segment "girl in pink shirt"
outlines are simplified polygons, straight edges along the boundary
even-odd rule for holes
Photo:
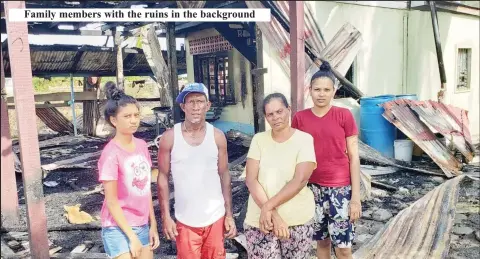
[[[103,182],[105,197],[101,212],[102,238],[106,254],[112,258],[153,258],[153,250],[159,246],[159,237],[153,207],[151,191],[151,159],[146,142],[133,136],[139,126],[139,104],[135,99],[117,88],[114,83],[110,82],[105,85],[108,100],[104,112],[106,121],[117,130],[114,137],[105,147],[98,162],[99,174],[99,181]]]

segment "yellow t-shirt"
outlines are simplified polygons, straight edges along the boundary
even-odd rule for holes
[[[316,161],[313,137],[307,133],[297,130],[294,133],[287,141],[280,143],[274,141],[271,135],[271,129],[265,132],[257,133],[252,140],[247,157],[256,160],[260,161],[259,168],[258,180],[269,199],[276,195],[294,176],[296,164],[303,162],[314,162],[316,168]],[[306,185],[297,195],[277,208],[279,214],[288,226],[304,225],[314,217],[315,207],[313,193]],[[245,222],[248,225],[258,228],[261,210],[250,194]]]

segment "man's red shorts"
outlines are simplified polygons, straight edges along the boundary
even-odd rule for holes
[[[208,227],[192,227],[185,225],[178,221],[177,222],[177,226],[178,236],[176,237],[177,255],[177,259],[224,259],[226,256],[224,245],[224,217],[223,217]]]

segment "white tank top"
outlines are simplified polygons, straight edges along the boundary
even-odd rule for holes
[[[186,142],[182,135],[182,123],[178,123],[174,125],[174,144],[171,153],[171,171],[174,185],[175,211],[175,216],[177,220],[186,225],[194,227],[204,227],[212,224],[225,215],[225,204],[221,187],[221,181],[218,172],[218,148],[215,141],[214,134],[214,127],[210,124],[206,122],[206,133],[203,142],[197,146],[192,146]]]

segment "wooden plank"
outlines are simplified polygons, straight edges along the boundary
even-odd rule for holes
[[[71,93],[69,92],[56,92],[58,93],[42,94],[38,94],[34,96],[34,100],[35,102],[39,102],[62,101],[70,101],[71,99]],[[75,92],[75,101],[83,101],[96,100],[96,93],[94,92]],[[8,97],[7,99],[7,103],[14,103],[14,97]]]
[[[28,29],[26,21],[20,22],[10,22],[9,9],[25,9],[25,1],[9,1],[4,3],[7,17],[6,22],[7,36],[11,70],[12,76],[15,103],[18,104],[16,108],[17,114],[17,121],[20,143],[23,174],[23,182],[26,205],[27,224],[29,229],[29,233],[30,249],[32,258],[44,259],[49,258],[49,248],[47,232],[47,223],[45,211],[45,205],[42,182],[43,177],[40,160],[38,137],[37,127],[32,127],[32,122],[36,122],[34,96],[32,81],[32,69],[28,36]]]
[[[18,199],[14,161],[14,156],[12,148],[12,143],[10,130],[9,117],[6,103],[3,94],[5,91],[5,81],[3,65],[3,58],[1,48],[0,50],[0,60],[1,82],[1,90],[2,94],[1,103],[1,153],[1,206],[1,213],[5,218],[5,222],[1,222],[5,224],[18,222]]]
[[[70,101],[71,97],[70,92],[57,92],[59,93],[43,94],[38,94],[34,96],[35,102],[41,102],[66,101]],[[92,101],[100,99],[101,100],[107,98],[97,98],[97,92],[75,92],[75,102],[88,101]],[[63,103],[54,103],[52,104],[37,104],[37,108],[60,107],[65,107],[70,105]],[[137,101],[142,101],[149,102],[158,101],[161,99],[157,97],[158,98],[137,98]],[[8,103],[13,105],[9,105],[9,108],[14,107],[14,97],[11,96],[6,98]]]
[[[115,32],[114,41],[115,48],[116,52],[116,69],[117,87],[120,89],[124,89],[124,83],[123,62],[123,56],[122,49],[121,45],[123,40],[117,27],[117,31]]]
[[[95,110],[96,110],[98,106],[96,101],[83,101],[83,117],[82,130],[84,134],[91,136],[95,134],[96,125],[95,114]],[[84,92],[94,92],[96,96],[96,90],[93,86],[89,88],[88,82],[86,77],[84,77],[84,80],[83,87]]]
[[[51,256],[53,256],[54,255],[61,250],[62,250],[62,247],[56,247],[49,250],[50,257]]]
[[[178,123],[181,119],[180,116],[181,112],[179,104],[176,103],[175,100],[179,93],[178,81],[177,60],[176,44],[175,29],[175,23],[173,22],[166,23],[167,29],[166,42],[167,40],[167,61],[169,69],[170,75],[170,86],[173,109],[172,108],[173,113],[174,123]]]
[[[304,98],[303,94],[305,71],[305,55],[304,48],[305,50],[304,29],[304,5],[303,1],[294,1],[290,2],[290,17],[291,27],[290,40],[292,47],[292,51],[290,57],[290,65],[291,75],[291,103],[292,111],[291,113],[292,119],[296,112],[304,109]]]
[[[62,107],[67,107],[71,106],[69,104],[64,102],[65,103],[51,103],[39,104],[35,104],[35,108],[38,109]],[[15,109],[15,104],[10,104],[6,107],[9,109]]]
[[[152,23],[148,28],[145,27],[141,30],[143,38],[142,47],[147,61],[152,71],[155,76],[156,85],[159,89],[160,97],[160,106],[165,107],[165,106],[172,107],[173,103],[173,99],[171,98],[171,94],[172,90],[170,89],[169,70],[162,53],[162,49],[158,38],[155,31],[155,27]]]
[[[265,93],[264,90],[264,73],[268,72],[267,68],[263,68],[263,34],[258,25],[255,25],[256,39],[257,56],[256,69],[259,72],[251,72],[254,76],[255,82],[254,86],[252,90],[253,92],[252,96],[253,100],[254,126],[255,132],[261,132],[265,131],[265,120],[264,115],[262,111],[262,105]]]
[[[101,259],[106,258],[104,259],[110,258],[104,253],[62,253],[53,254],[51,258],[57,258],[72,259],[76,258],[89,259]]]

